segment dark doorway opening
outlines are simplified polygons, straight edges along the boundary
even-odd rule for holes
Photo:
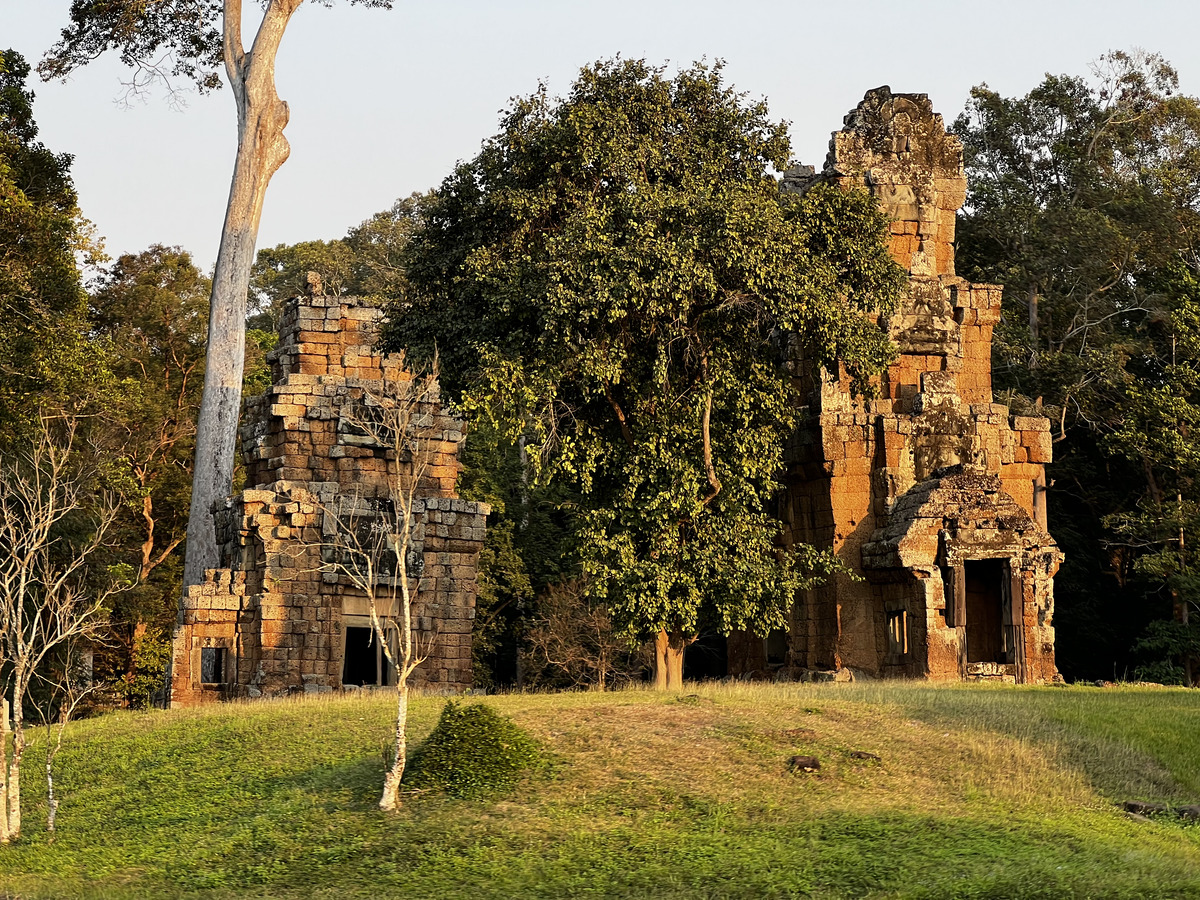
[[[707,633],[702,635],[687,648],[684,656],[683,673],[684,680],[699,680],[725,677],[728,672],[728,645],[726,636],[715,633]]]
[[[342,685],[379,685],[384,683],[380,677],[381,669],[381,652],[373,629],[369,627],[345,627],[345,646]]]
[[[225,682],[225,647],[201,648],[201,684],[220,684]]]
[[[782,629],[775,629],[769,633],[764,642],[764,649],[766,661],[768,668],[777,668],[786,665],[788,653],[788,633]]]
[[[1003,559],[967,560],[964,566],[965,590],[965,631],[968,663],[1012,663],[1004,629],[1010,620],[1006,610],[1007,591],[1004,586],[1007,568]]]

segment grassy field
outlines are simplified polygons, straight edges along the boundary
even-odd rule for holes
[[[388,817],[374,810],[392,708],[389,697],[266,702],[149,714],[116,714],[73,725],[60,758],[61,807],[56,843],[46,842],[39,753],[28,759],[26,840],[0,851],[0,886],[8,897],[490,898],[495,897],[1200,898],[1200,828],[1171,820],[1136,822],[1115,808],[1118,799],[1200,802],[1200,693],[1169,689],[997,688],[888,683],[843,685],[701,686],[686,695],[618,694],[517,695],[486,698],[542,740],[555,762],[502,801],[459,801],[428,793],[408,797],[402,813]],[[411,733],[418,740],[431,729],[443,701],[425,697],[414,704]],[[786,763],[797,752],[819,757],[819,773],[793,776]],[[855,749],[878,754],[881,761],[853,759]]]

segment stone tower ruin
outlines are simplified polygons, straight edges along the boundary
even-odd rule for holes
[[[185,705],[220,699],[387,684],[393,676],[372,633],[366,596],[323,563],[332,516],[388,502],[389,475],[405,478],[405,461],[364,435],[351,411],[367,397],[387,397],[411,378],[401,354],[379,354],[372,349],[383,312],[355,298],[323,297],[318,284],[308,295],[288,302],[281,319],[279,347],[269,354],[273,383],[265,395],[248,399],[241,436],[247,488],[215,511],[222,564],[183,596],[173,647],[171,703]],[[415,638],[429,651],[411,683],[430,690],[459,691],[471,687],[471,634],[475,609],[477,557],[482,546],[488,506],[455,496],[462,424],[434,398],[423,402],[418,415],[441,437],[416,491],[413,564],[419,583],[413,606]]]
[[[786,540],[832,549],[857,577],[839,576],[797,598],[789,635],[758,645],[744,638],[739,660],[730,641],[730,669],[854,670],[874,676],[985,679],[1037,683],[1054,680],[1053,579],[1062,557],[1047,531],[1044,465],[1051,461],[1050,421],[1040,416],[1013,416],[1005,405],[992,402],[991,337],[1000,316],[1002,288],[960,279],[954,269],[955,217],[966,193],[961,142],[948,133],[925,94],[894,94],[884,86],[869,92],[834,135],[823,172],[792,172],[784,184],[801,191],[820,181],[869,189],[889,216],[891,254],[908,271],[908,288],[895,313],[884,324],[900,355],[878,381],[878,399],[854,398],[846,373],[823,372],[802,363],[802,380],[810,385],[806,419],[790,443],[781,509]]]

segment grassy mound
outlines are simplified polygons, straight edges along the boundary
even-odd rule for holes
[[[59,760],[55,790],[62,798],[55,844],[44,833],[43,731],[25,762],[26,838],[0,850],[0,895],[23,898],[251,898],[371,900],[390,898],[813,898],[819,900],[938,898],[1200,898],[1200,828],[1175,820],[1136,821],[1117,808],[1116,801],[1145,800],[1180,805],[1200,801],[1200,694],[1181,689],[1013,688],[886,683],[689,687],[685,699],[643,691],[488,697],[488,705],[513,720],[556,760],[550,776],[525,780],[506,798],[482,803],[433,792],[409,795],[396,815],[376,809],[395,708],[391,696],[323,697],[151,713],[119,713],[71,725]],[[418,697],[411,702],[410,739],[415,747],[434,731],[445,701]],[[793,773],[788,760],[798,755],[815,757],[820,770]]]
[[[478,798],[495,796],[509,791],[525,772],[542,762],[538,745],[523,729],[488,705],[481,703],[465,705],[451,700],[446,704],[434,729],[413,755],[405,771],[405,783],[414,787],[436,787],[457,798]]]

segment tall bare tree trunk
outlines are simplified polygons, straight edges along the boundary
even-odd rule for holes
[[[661,630],[656,638],[655,647],[655,690],[681,690],[683,685],[683,665],[684,653],[691,640],[685,638],[679,633]]]
[[[1038,288],[1036,284],[1028,290],[1028,325],[1031,347],[1030,368],[1036,368],[1038,363],[1039,343],[1039,301]]]
[[[224,0],[224,57],[238,112],[238,149],[212,286],[205,381],[197,422],[196,451],[184,573],[184,587],[202,582],[206,570],[218,566],[218,551],[212,516],[213,504],[227,496],[232,486],[244,364],[246,299],[265,193],[271,178],[291,152],[283,132],[289,117],[288,105],[278,97],[275,84],[275,58],[289,19],[303,0],[271,0],[249,54],[243,51],[241,40],[241,0]]]

